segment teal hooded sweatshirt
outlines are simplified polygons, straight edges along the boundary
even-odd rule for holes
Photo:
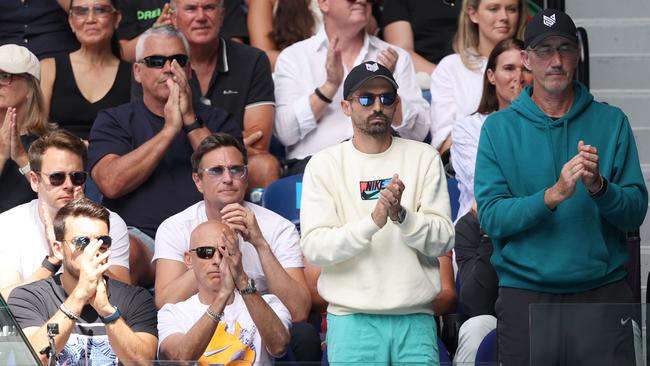
[[[568,113],[555,121],[549,117],[531,100],[533,88],[528,86],[509,108],[491,114],[482,127],[475,168],[475,192],[481,226],[493,241],[494,250],[491,259],[499,278],[499,286],[517,288],[550,293],[572,293],[585,291],[621,280],[626,276],[624,265],[629,255],[624,234],[642,225],[648,205],[648,194],[641,171],[635,141],[627,118],[620,109],[594,100],[588,90],[580,83],[574,82],[575,99]],[[607,186],[602,195],[592,197],[580,179],[577,183],[574,194],[551,211],[544,203],[544,192],[557,182],[563,165],[577,155],[579,140],[598,149],[600,174],[607,180]]]

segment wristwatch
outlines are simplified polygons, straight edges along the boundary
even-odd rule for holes
[[[238,289],[239,293],[242,295],[244,295],[253,294],[257,292],[257,288],[255,286],[255,282],[253,278],[249,278],[248,281],[248,283],[246,287],[242,289]]]
[[[393,222],[397,222],[397,223],[401,224],[404,222],[406,215],[406,210],[405,208],[400,206],[400,210],[398,211],[397,218],[396,220],[393,220]]]
[[[188,134],[192,131],[196,129],[198,129],[204,126],[204,123],[200,116],[196,115],[195,120],[194,122],[189,125],[183,125],[183,128],[186,134]]]

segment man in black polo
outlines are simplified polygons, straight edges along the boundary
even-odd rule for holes
[[[190,44],[190,57],[193,73],[190,83],[193,95],[204,104],[222,108],[233,114],[235,118],[241,125],[246,142],[249,158],[249,188],[264,187],[279,177],[279,164],[268,152],[272,134],[275,104],[274,91],[270,63],[265,53],[260,50],[227,39],[221,35],[222,27],[226,14],[225,0],[171,0],[172,22],[177,29],[184,34]]]

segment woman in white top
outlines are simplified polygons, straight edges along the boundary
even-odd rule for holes
[[[431,143],[444,155],[449,150],[451,143],[451,130],[454,122],[476,111],[481,96],[483,78],[487,57],[498,42],[505,39],[522,36],[527,16],[526,0],[463,0],[458,26],[458,30],[454,38],[453,47],[456,53],[443,58],[432,74],[431,87]]]
[[[516,39],[507,39],[496,44],[487,61],[483,81],[483,91],[477,111],[455,123],[452,130],[451,157],[460,189],[460,205],[456,227],[456,237],[455,250],[461,284],[459,297],[465,313],[472,317],[464,323],[459,332],[459,345],[454,361],[460,364],[474,361],[477,348],[484,336],[496,326],[496,319],[494,315],[494,305],[498,291],[496,274],[489,261],[492,249],[489,239],[481,232],[477,217],[473,186],[475,163],[481,128],[488,115],[497,110],[507,108],[513,100],[517,98],[525,85],[532,83],[532,74],[524,68],[520,53],[524,48],[523,42]]]

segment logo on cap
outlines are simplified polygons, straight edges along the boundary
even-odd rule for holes
[[[554,14],[549,17],[544,15],[543,18],[543,22],[547,27],[551,27],[556,23],[556,19],[555,14]]]
[[[371,64],[365,64],[365,66],[367,70],[372,72],[376,72],[379,68],[376,62]]]

